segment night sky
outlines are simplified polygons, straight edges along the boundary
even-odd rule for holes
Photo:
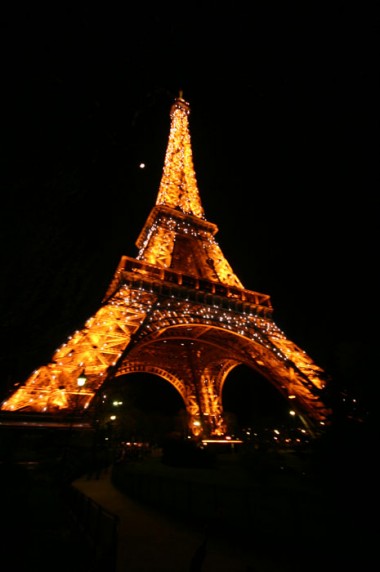
[[[206,218],[220,229],[215,238],[245,288],[271,295],[275,323],[322,367],[370,403],[378,390],[377,356],[378,328],[377,252],[374,234],[378,227],[379,130],[378,18],[372,6],[338,2],[323,8],[297,3],[280,7],[243,3],[191,2],[187,8],[173,1],[137,8],[58,8],[8,9],[1,17],[1,202],[1,392],[50,359],[54,350],[98,308],[122,254],[137,256],[135,242],[156,200],[170,128],[170,108],[180,89],[191,106],[190,125],[195,171]]]

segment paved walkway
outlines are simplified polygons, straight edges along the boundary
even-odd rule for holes
[[[98,479],[89,480],[84,476],[74,481],[73,486],[95,501],[105,509],[119,517],[119,534],[117,564],[117,572],[285,572],[288,568],[274,568],[273,563],[249,553],[239,545],[235,537],[230,543],[210,536],[204,547],[205,531],[202,525],[187,525],[182,522],[139,504],[115,488],[112,483],[109,472]]]

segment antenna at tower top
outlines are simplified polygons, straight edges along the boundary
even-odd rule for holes
[[[172,105],[170,115],[172,116],[176,109],[181,109],[185,111],[187,115],[190,113],[190,108],[189,104],[183,97],[183,90],[179,90],[179,96],[177,97]]]

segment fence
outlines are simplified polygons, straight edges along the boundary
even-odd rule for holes
[[[87,544],[91,558],[91,572],[116,572],[117,562],[119,520],[118,516],[106,510],[100,505],[77,489],[70,484],[66,489],[65,493],[68,506],[78,529],[78,533],[82,536],[83,541]]]

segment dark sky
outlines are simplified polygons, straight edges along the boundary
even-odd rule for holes
[[[1,17],[1,188],[1,382],[3,388],[45,362],[67,337],[97,310],[122,254],[136,256],[135,242],[156,199],[170,127],[170,106],[181,88],[191,107],[190,124],[195,169],[206,218],[219,226],[216,240],[246,288],[271,295],[276,323],[320,365],[371,393],[378,338],[377,250],[374,237],[378,227],[379,151],[379,115],[378,18],[372,6],[340,2],[325,7],[294,5],[251,6],[247,3],[192,2],[186,7],[172,1],[133,8],[80,8],[8,9]],[[142,172],[138,167],[142,160],[148,167]]]

